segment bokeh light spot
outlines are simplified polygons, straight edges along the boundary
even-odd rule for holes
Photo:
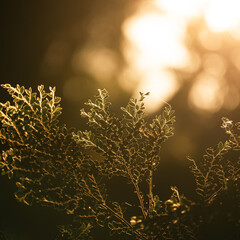
[[[222,46],[222,38],[217,34],[212,32],[205,28],[200,31],[198,35],[198,38],[202,46],[206,49],[211,51],[215,51],[219,50]]]
[[[221,77],[225,74],[226,70],[226,62],[224,58],[221,55],[217,54],[208,54],[204,56],[203,65],[204,71],[208,73],[209,74],[213,75],[217,77]]]
[[[239,89],[235,88],[228,88],[227,94],[224,100],[224,107],[229,110],[233,110],[239,106],[240,102],[240,100]]]
[[[72,58],[72,65],[73,69],[77,72],[79,72],[84,69],[85,72],[89,74],[97,80],[100,81],[107,81],[112,80],[112,79],[115,75],[115,74],[118,69],[118,63],[119,63],[117,55],[115,52],[109,49],[105,48],[89,48],[87,47],[83,50],[81,50],[75,53]]]
[[[230,54],[230,58],[233,64],[238,70],[239,72],[240,70],[240,48],[234,48]]]
[[[207,73],[203,73],[198,76],[198,77],[195,81],[195,82],[190,92],[189,97],[190,105],[200,110],[210,112],[215,112],[219,110],[222,106],[224,100],[223,81],[222,79],[217,78],[214,76]]]

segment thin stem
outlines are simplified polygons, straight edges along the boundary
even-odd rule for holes
[[[232,131],[230,131],[230,135],[234,140],[238,148],[239,148],[239,141],[238,141],[236,136],[235,135]]]
[[[140,207],[142,211],[144,217],[145,219],[147,215],[145,209],[142,196],[141,195],[140,190],[138,185],[134,180],[132,174],[130,170],[128,170],[128,173],[132,183],[136,191],[137,195],[138,198],[140,203]]]
[[[151,210],[153,202],[153,171],[152,168],[149,172],[149,215],[151,212]]]
[[[88,191],[84,193],[88,196],[92,198],[97,202],[98,202],[100,206],[101,206],[109,211],[118,219],[134,233],[139,238],[137,239],[146,240],[148,239],[137,230],[133,229],[132,225],[123,217],[116,212],[110,207],[106,204],[105,200],[101,197],[101,199],[98,199],[91,191],[89,187],[84,179],[82,179],[83,182]],[[74,175],[76,179],[79,186],[81,186],[78,181],[78,179],[75,172],[74,171]]]
[[[148,239],[140,233],[139,234],[138,230],[133,230],[133,227],[121,216],[117,213],[111,208],[104,203],[105,204],[102,204],[103,207],[107,209],[116,217],[125,224],[128,228],[132,229],[132,230],[140,239],[144,240]]]

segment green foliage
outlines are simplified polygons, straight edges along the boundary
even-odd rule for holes
[[[19,86],[13,87],[6,83],[4,86],[13,98],[13,102],[0,103],[0,118],[1,122],[0,139],[6,150],[2,151],[0,162],[1,172],[14,180],[18,189],[15,195],[17,199],[29,205],[33,203],[50,206],[63,211],[72,216],[72,222],[65,226],[60,226],[57,239],[91,239],[91,230],[97,226],[108,229],[110,234],[114,234],[124,239],[143,239],[147,240],[160,239],[209,239],[206,224],[212,227],[212,231],[221,219],[226,226],[231,226],[231,232],[239,232],[240,224],[240,192],[239,185],[240,177],[239,138],[240,123],[234,125],[228,118],[223,118],[222,126],[229,137],[224,143],[220,142],[217,146],[207,149],[202,161],[195,161],[189,157],[193,174],[196,182],[196,191],[197,197],[195,201],[189,199],[179,192],[177,187],[172,187],[173,194],[165,202],[153,193],[153,175],[160,163],[160,152],[162,144],[173,135],[174,112],[169,105],[164,108],[161,114],[157,116],[149,123],[145,120],[144,98],[149,94],[140,93],[140,99],[131,98],[126,107],[122,107],[122,116],[118,117],[111,112],[108,92],[104,89],[99,91],[94,100],[89,100],[86,104],[86,109],[81,109],[81,116],[87,119],[88,130],[78,131],[71,129],[60,123],[58,118],[61,113],[60,98],[55,96],[55,88],[49,88],[49,92],[45,91],[43,86],[39,86],[37,93]],[[109,193],[105,184],[113,177],[117,177],[131,185],[136,196],[136,202],[130,203],[128,207],[120,202],[112,201]],[[128,212],[132,205],[137,205],[136,215],[132,216]]]

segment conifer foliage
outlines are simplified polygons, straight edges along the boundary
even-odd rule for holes
[[[55,96],[55,88],[50,88],[47,92],[42,85],[38,87],[38,93],[19,85],[15,87],[4,83],[3,88],[7,89],[13,100],[12,102],[0,103],[0,138],[5,150],[1,152],[0,166],[1,172],[16,182],[18,190],[15,194],[17,200],[29,205],[38,204],[51,207],[65,212],[73,217],[73,222],[65,226],[59,226],[59,234],[56,239],[91,239],[91,229],[102,226],[118,239],[140,239],[144,240],[163,239],[208,239],[205,228],[206,223],[215,226],[217,219],[222,218],[227,225],[231,225],[231,232],[235,234],[239,234],[240,222],[240,175],[239,138],[240,123],[236,124],[224,117],[222,126],[229,138],[224,143],[220,142],[217,146],[207,149],[202,161],[196,161],[189,157],[191,170],[196,182],[197,201],[190,200],[178,191],[177,187],[172,187],[172,195],[167,201],[161,200],[153,191],[153,175],[160,163],[160,152],[162,145],[169,137],[173,136],[174,112],[168,104],[150,123],[145,120],[144,98],[150,93],[140,93],[139,99],[131,98],[126,107],[122,107],[122,116],[118,117],[112,113],[108,99],[109,95],[105,89],[99,91],[94,100],[88,100],[85,108],[81,110],[81,116],[87,120],[86,130],[76,131],[59,122],[58,118],[61,113],[60,98]],[[105,185],[113,176],[124,180],[131,185],[136,196],[136,202],[125,205],[111,200],[110,193]],[[133,205],[138,205],[138,210],[134,216],[129,215],[128,210]],[[226,230],[224,233],[232,234]]]

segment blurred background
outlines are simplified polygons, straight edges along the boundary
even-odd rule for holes
[[[236,0],[131,0],[85,0],[19,1],[3,0],[0,4],[1,8],[0,69],[0,83],[19,84],[36,89],[36,85],[43,84],[47,87],[57,86],[57,95],[62,97],[63,114],[61,119],[70,127],[83,128],[83,122],[80,118],[80,109],[85,101],[96,94],[98,88],[106,88],[111,96],[112,110],[118,113],[120,106],[124,106],[132,95],[137,97],[139,91],[151,93],[146,100],[146,110],[150,117],[158,114],[167,102],[176,110],[175,136],[162,148],[162,163],[155,175],[155,194],[159,194],[162,200],[166,200],[170,193],[170,186],[175,185],[188,196],[193,196],[194,182],[188,167],[187,155],[199,159],[206,148],[215,144],[226,137],[221,127],[221,117],[225,116],[239,122],[240,107],[240,2]],[[64,216],[51,210],[37,207],[29,208],[14,200],[15,185],[4,177],[0,177],[0,231],[4,231],[10,240],[53,240],[56,232],[56,225],[67,220]],[[118,189],[113,195],[116,199],[124,195],[123,187],[120,182],[115,181],[111,190]],[[11,100],[4,90],[0,88],[0,102]],[[107,239],[102,236],[95,239]]]

